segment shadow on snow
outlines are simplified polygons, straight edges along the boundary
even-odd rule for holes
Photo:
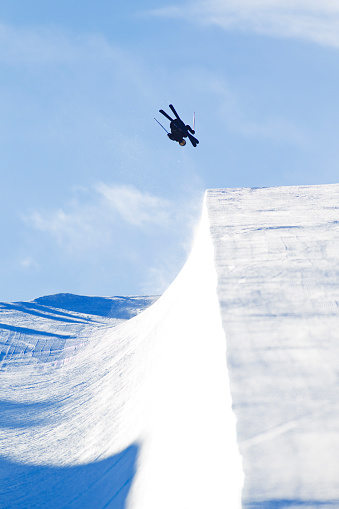
[[[36,426],[43,422],[44,418],[44,412],[48,412],[50,408],[54,406],[55,402],[53,401],[49,401],[28,403],[12,402],[13,401],[0,400],[0,428],[7,428],[16,429]],[[1,506],[1,500],[0,502],[0,508]]]
[[[0,303],[0,309],[12,311],[17,311],[35,316],[46,319],[69,323],[87,323],[91,321],[91,319],[83,317],[79,318],[69,313],[64,313],[55,309],[51,310],[47,306],[43,306],[33,303],[28,302],[26,303],[22,302],[18,303],[6,303],[2,302],[4,303]]]
[[[129,319],[148,307],[158,298],[149,296],[139,297],[101,297],[83,296],[71,294],[56,294],[35,299],[34,303],[41,305],[75,312],[119,319]]]
[[[27,334],[31,336],[41,336],[53,338],[64,339],[64,340],[69,339],[77,337],[73,335],[61,334],[53,333],[36,329],[32,329],[24,327],[17,326],[1,323],[0,324],[0,329],[8,330],[12,332],[17,332],[23,334]]]
[[[127,497],[135,474],[137,457],[139,446],[132,445],[120,453],[106,459],[88,464],[76,466],[59,467],[35,465],[25,465],[9,461],[5,459],[0,459],[0,508],[23,509],[38,508],[51,509],[102,509],[106,508],[117,509],[125,509]]]

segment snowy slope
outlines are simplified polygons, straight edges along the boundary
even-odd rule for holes
[[[216,290],[217,279],[206,207],[192,253],[181,273],[163,296],[142,313],[127,320],[125,314],[108,317],[87,313],[92,309],[82,302],[85,313],[81,313],[72,296],[38,299],[32,303],[3,304],[1,317],[2,356],[0,418],[0,507],[94,508],[135,509],[194,509],[239,507],[243,477],[226,366],[226,347]]]
[[[158,297],[93,297],[68,294],[57,294],[38,298],[31,302],[0,303],[0,367],[4,368],[13,362],[17,363],[21,362],[25,363],[32,356],[44,362],[51,362],[60,361],[72,355],[83,342],[92,335],[90,331],[115,326],[137,315],[156,301]]]
[[[339,388],[338,377],[339,355],[339,185],[325,185],[258,189],[210,190],[207,199],[218,274],[218,293],[227,344],[229,373],[233,400],[237,419],[238,436],[245,469],[244,506],[256,508],[305,507],[339,507]]]
[[[183,270],[161,298],[95,298],[64,295],[44,297],[30,303],[1,304],[0,314],[1,368],[0,433],[0,508],[64,508],[165,509],[239,509],[242,487],[243,509],[339,508],[339,393],[338,389],[339,331],[339,185],[256,189],[229,189],[208,191],[193,250]]]
[[[96,344],[99,338],[139,313],[156,301],[158,297],[126,297],[104,298],[59,294],[36,299],[32,302],[0,303],[0,504],[1,508],[28,508],[103,507],[110,502],[112,507],[123,508],[135,471],[139,446],[135,442],[111,455],[105,454],[106,444],[92,455],[90,441],[98,441],[98,429],[102,412],[93,410],[91,402],[92,394],[96,395],[95,385],[102,386],[100,363],[97,368],[86,355],[92,341]],[[91,457],[90,461],[79,459],[82,455]],[[116,345],[113,349],[113,354],[120,349]]]

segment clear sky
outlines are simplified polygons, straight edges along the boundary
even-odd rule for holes
[[[177,1],[133,0],[126,2],[103,0],[1,0],[0,7],[0,300],[8,301],[32,299],[47,294],[65,292],[106,296],[162,293],[179,272],[189,252],[205,189],[221,187],[255,187],[338,182],[339,152],[339,5],[329,0],[229,0]],[[181,147],[168,139],[153,117],[168,124],[158,112],[159,108],[167,109],[171,102],[188,124],[196,111],[196,135],[200,142],[198,147]]]

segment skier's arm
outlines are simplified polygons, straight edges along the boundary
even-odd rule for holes
[[[195,134],[195,131],[188,125],[185,126],[187,130],[193,134]]]

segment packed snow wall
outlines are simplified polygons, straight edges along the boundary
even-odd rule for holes
[[[232,189],[210,190],[206,194],[218,276],[218,295],[227,345],[227,355],[232,397],[237,420],[238,439],[245,473],[243,507],[261,509],[291,507],[316,508],[339,507],[339,382],[338,377],[339,355],[339,185],[323,185],[250,189]]]
[[[63,309],[48,308],[48,299],[40,302],[2,306],[0,330],[2,346],[0,420],[0,507],[13,509],[34,507],[53,508],[172,509],[240,508],[243,471],[236,436],[236,425],[232,405],[226,362],[226,345],[216,290],[217,280],[207,210],[205,205],[191,255],[180,274],[162,297],[142,313],[126,321],[103,319]]]

